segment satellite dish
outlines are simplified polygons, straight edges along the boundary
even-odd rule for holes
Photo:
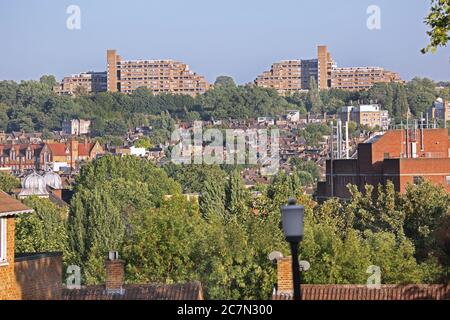
[[[283,254],[281,252],[277,251],[275,251],[271,252],[268,256],[269,260],[273,262],[279,261],[277,260],[283,258]]]
[[[300,271],[304,272],[305,271],[309,270],[310,268],[310,263],[308,261],[302,260],[300,261],[299,262],[299,267]]]

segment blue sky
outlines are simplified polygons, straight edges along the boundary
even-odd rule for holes
[[[55,74],[59,80],[64,75],[91,70],[105,70],[106,48],[115,48],[126,59],[159,59],[172,58],[189,64],[191,69],[213,81],[219,75],[231,75],[239,83],[251,82],[260,73],[270,67],[271,63],[283,59],[315,58],[317,44],[326,44],[339,66],[381,66],[400,73],[405,80],[415,76],[430,77],[436,80],[450,80],[450,46],[440,50],[435,54],[422,55],[419,49],[427,44],[426,27],[422,22],[429,9],[430,0],[279,0],[275,1],[257,0],[126,0],[0,0],[0,79],[37,79],[43,74]],[[81,8],[81,30],[66,29],[66,8],[73,3]],[[373,4],[381,8],[381,30],[370,31],[366,26],[367,7]]]

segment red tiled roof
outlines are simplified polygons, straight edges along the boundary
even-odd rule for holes
[[[62,300],[202,300],[203,296],[202,287],[200,282],[197,281],[183,284],[173,284],[169,285],[165,284],[153,284],[131,285],[123,285],[124,290],[123,294],[114,294],[106,292],[105,287],[101,285],[93,286],[89,286],[79,289],[63,289],[62,296]]]
[[[450,300],[450,289],[448,285],[382,285],[380,289],[372,289],[364,285],[302,285],[301,287],[303,300]],[[292,300],[292,294],[285,294],[279,293],[272,296],[272,300]]]
[[[26,206],[21,202],[15,199],[4,192],[0,190],[0,217],[6,216],[10,216],[19,214],[24,213],[28,213],[33,212],[33,210]]]
[[[62,143],[47,143],[47,145],[49,148],[53,156],[65,156],[66,154],[66,144]]]
[[[89,153],[92,148],[94,144],[93,143],[89,143],[85,144],[84,143],[80,143],[78,146],[78,152],[79,156],[89,156]]]
[[[3,153],[4,154],[9,157],[9,153],[12,148],[16,151],[17,155],[21,154],[25,155],[26,150],[30,147],[30,148],[36,152],[40,151],[41,148],[42,150],[43,145],[41,144],[0,144],[0,157]]]

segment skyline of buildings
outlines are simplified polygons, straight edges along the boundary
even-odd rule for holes
[[[255,79],[255,85],[263,87],[276,89],[280,95],[286,95],[295,92],[300,92],[310,89],[310,81],[314,80],[320,90],[335,89],[341,89],[349,91],[360,91],[369,89],[376,83],[387,83],[394,82],[403,83],[398,73],[386,70],[381,67],[338,67],[327,47],[320,44],[317,48],[317,59],[295,60],[284,60],[274,63],[269,71],[265,71]]]
[[[92,71],[79,73],[65,77],[54,89],[55,93],[72,95],[80,91],[90,93],[105,92],[103,91],[130,93],[140,87],[150,88],[155,94],[162,93],[184,94],[195,96],[206,92],[213,84],[208,83],[205,77],[190,70],[188,64],[170,59],[143,59],[127,60],[118,55],[116,50],[107,49],[106,66],[107,71],[96,72]],[[266,88],[273,88],[281,95],[287,95],[297,92],[301,92],[310,89],[311,81],[315,81],[320,91],[334,88],[352,91],[367,90],[376,83],[398,82],[403,83],[398,73],[386,70],[381,67],[349,67],[339,68],[325,45],[318,45],[317,50],[317,58],[309,59],[301,59],[282,60],[272,64],[270,70],[263,71],[253,82],[254,85]]]

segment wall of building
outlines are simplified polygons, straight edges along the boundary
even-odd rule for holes
[[[416,154],[413,159],[411,152],[411,141],[406,145],[406,130],[394,130],[386,132],[383,136],[377,137],[371,142],[358,145],[358,159],[334,160],[333,177],[334,196],[346,199],[350,196],[346,187],[347,183],[357,184],[362,192],[366,184],[376,187],[379,183],[384,184],[389,180],[394,183],[395,190],[402,193],[406,191],[406,185],[414,183],[414,177],[420,177],[433,183],[442,185],[450,193],[450,188],[446,177],[450,175],[449,141],[447,129],[423,129],[423,140],[422,139],[421,130],[409,130],[409,136],[416,145]],[[326,182],[318,184],[317,196],[321,199],[331,196],[331,169],[330,162],[328,159],[326,170]]]
[[[14,264],[17,289],[19,297],[24,300],[46,300],[61,299],[62,289],[62,253],[46,253],[44,254],[29,254],[17,257]]]
[[[0,300],[15,300],[20,299],[20,295],[17,289],[15,276],[14,269],[14,247],[15,249],[14,240],[14,232],[15,224],[14,219],[15,218],[11,217],[7,219],[7,260],[8,264],[6,265],[0,266]]]
[[[408,184],[414,184],[414,176],[420,176],[425,180],[433,183],[434,184],[441,184],[450,194],[450,187],[447,183],[446,176],[450,176],[450,159],[446,158],[440,159],[400,159],[400,192],[405,192]]]

